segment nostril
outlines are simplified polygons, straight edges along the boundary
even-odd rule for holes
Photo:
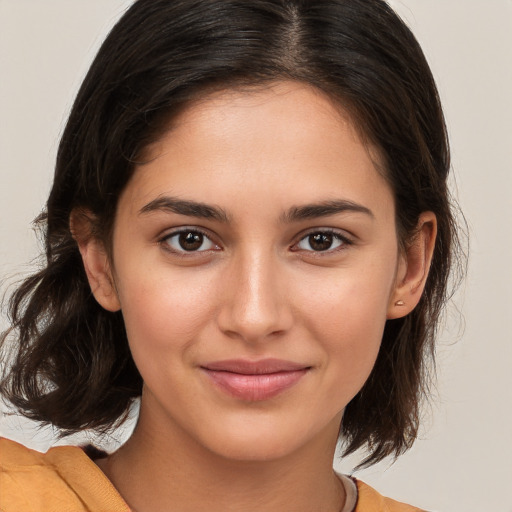
[[[235,307],[226,307],[219,316],[218,324],[221,331],[227,336],[231,338],[239,338],[251,342],[276,339],[283,335],[289,330],[291,323],[289,319],[290,315],[283,308],[279,309],[255,310],[246,309]]]

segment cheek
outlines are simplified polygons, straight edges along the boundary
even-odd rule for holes
[[[333,395],[343,390],[343,400],[348,401],[359,391],[370,374],[378,354],[386,321],[389,296],[392,285],[389,273],[370,266],[363,272],[341,272],[324,282],[322,286],[308,286],[309,293],[301,301],[309,306],[303,312],[303,317],[307,323],[306,327],[322,347],[328,366],[327,375]]]
[[[311,328],[321,330],[327,338],[332,339],[338,336],[355,344],[364,344],[373,340],[381,333],[386,319],[389,299],[393,280],[390,276],[391,272],[385,272],[369,266],[360,270],[348,269],[335,272],[320,279],[314,276],[309,283],[302,287],[294,290],[294,295],[298,297],[304,308],[302,314],[309,322]]]
[[[143,278],[124,279],[119,293],[128,339],[135,359],[140,352],[142,357],[147,357],[147,353],[157,354],[161,352],[171,352],[178,349],[183,350],[193,341],[195,335],[204,327],[211,315],[213,291],[204,285],[204,280],[200,273],[184,272],[177,275],[170,272],[166,275],[160,268],[159,272],[146,272]]]

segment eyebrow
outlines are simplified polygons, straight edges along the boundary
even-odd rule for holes
[[[351,212],[362,213],[374,219],[375,218],[373,213],[369,208],[349,200],[340,199],[324,201],[319,203],[293,207],[288,210],[282,217],[282,221],[287,222],[293,222],[315,218],[328,216],[346,212]]]
[[[194,217],[214,220],[225,223],[229,222],[230,217],[222,208],[195,201],[179,199],[174,197],[164,196],[151,201],[139,210],[139,214],[145,214],[157,211],[169,211],[177,214]],[[318,203],[292,207],[286,212],[281,215],[281,221],[287,223],[333,215],[340,213],[349,212],[363,213],[373,219],[374,216],[371,210],[364,206],[349,200],[338,199],[325,201]]]
[[[207,219],[211,219],[227,223],[229,218],[225,211],[219,207],[208,205],[204,203],[180,199],[167,196],[160,197],[150,202],[140,209],[139,214],[144,214],[156,211],[169,211],[177,214]]]

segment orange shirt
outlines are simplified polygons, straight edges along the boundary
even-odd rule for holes
[[[60,446],[52,448],[45,454],[27,448],[13,441],[0,438],[0,512],[130,512],[130,509],[105,475],[80,447]],[[358,493],[358,500],[355,512],[420,512],[420,510],[384,497],[362,482],[357,481]]]

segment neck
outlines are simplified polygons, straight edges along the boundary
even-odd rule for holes
[[[284,510],[334,512],[341,510],[345,497],[343,486],[331,468],[336,444],[337,425],[333,425],[334,437],[323,435],[292,453],[274,460],[233,460],[213,453],[181,433],[149,429],[142,416],[131,439],[116,452],[98,464],[132,509],[137,512],[153,511],[182,512],[205,510],[211,512],[239,511],[252,512],[264,510],[268,512]]]

